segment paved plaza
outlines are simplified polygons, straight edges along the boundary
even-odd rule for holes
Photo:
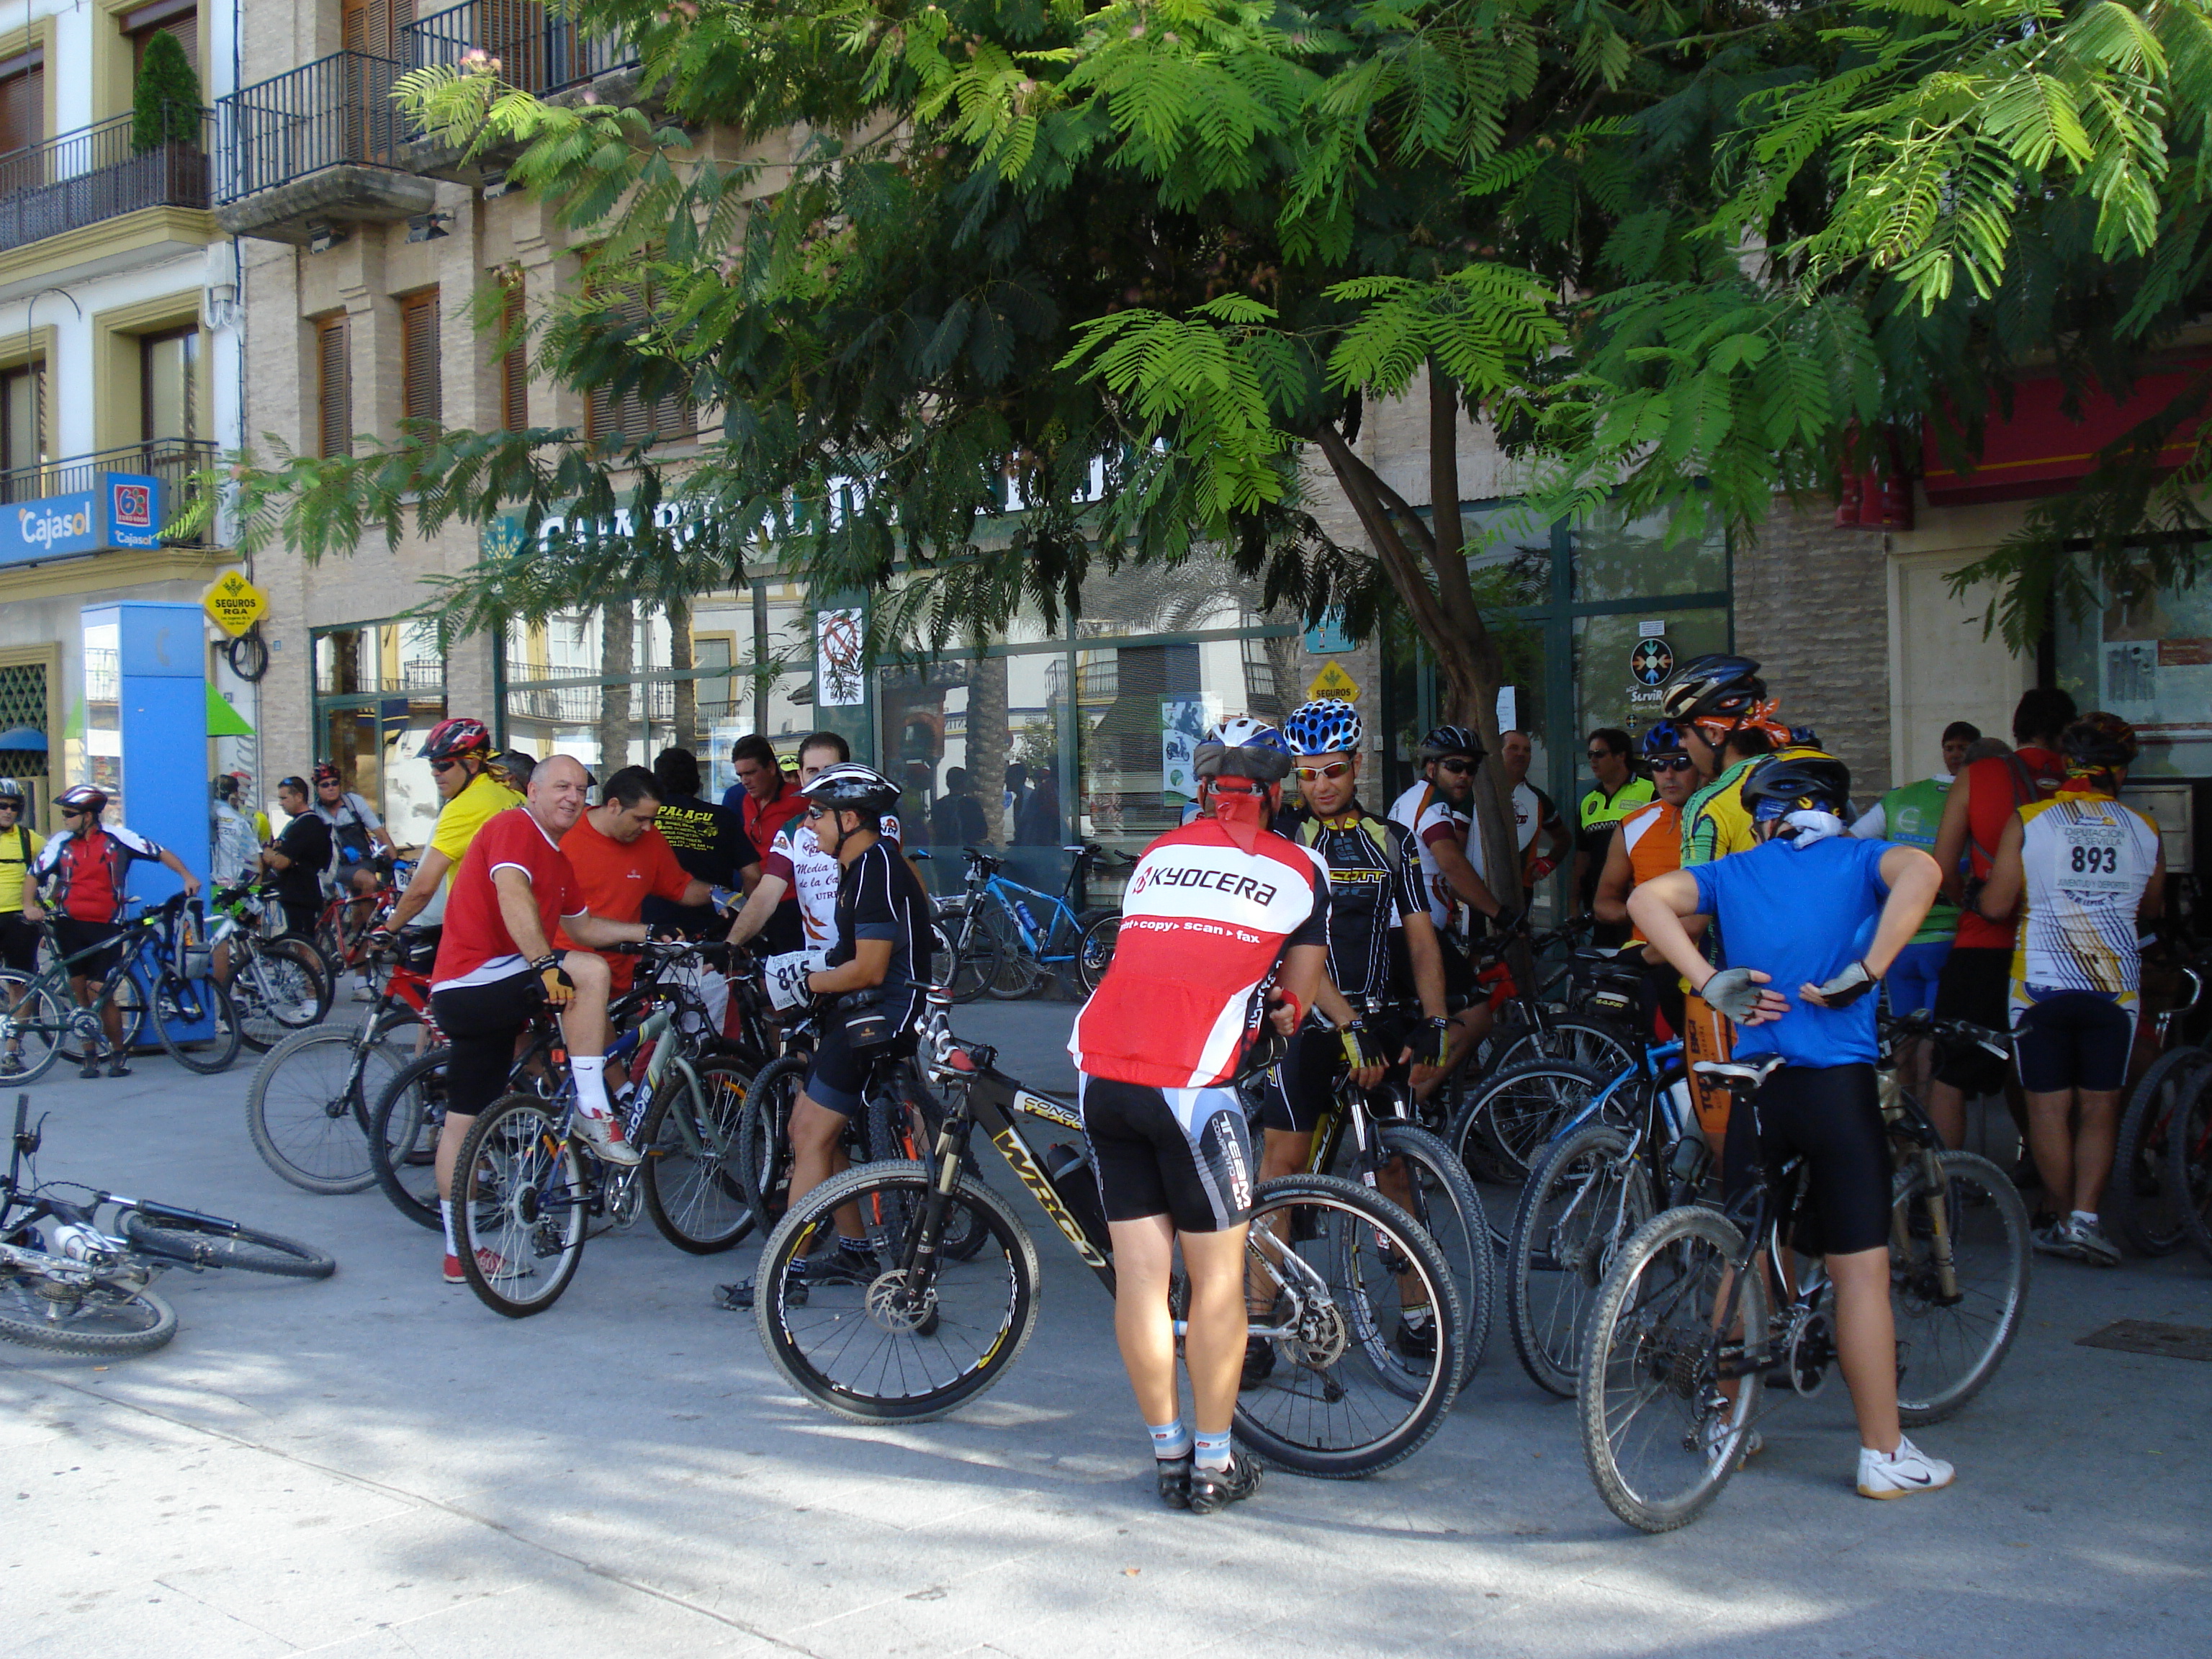
[[[183,1329],[163,1352],[104,1365],[0,1345],[1,1644],[6,1656],[342,1656],[803,1655],[1329,1655],[1464,1650],[1492,1655],[2179,1656],[2212,1649],[2212,1364],[2084,1348],[2075,1340],[2122,1316],[2212,1326],[2212,1267],[2192,1255],[2111,1273],[2039,1260],[2027,1324],[2002,1374],[1966,1415],[1922,1437],[1961,1470],[1954,1490],[1922,1501],[1869,1504],[1850,1491],[1855,1440],[1840,1383],[1767,1419],[1768,1448],[1695,1528],[1654,1540],[1621,1528],[1589,1486],[1569,1406],[1539,1394],[1517,1369],[1500,1320],[1485,1366],[1436,1440],[1406,1465],[1365,1481],[1328,1484],[1275,1473],[1256,1501],[1206,1520],[1160,1508],[1099,1288],[1030,1210],[1047,1270],[1042,1323],[999,1388],[949,1422],[864,1428],[801,1404],[770,1371],[750,1320],[711,1308],[713,1285],[750,1273],[753,1243],[709,1259],[679,1255],[649,1227],[594,1240],[567,1297],[542,1316],[512,1323],[438,1279],[438,1242],[370,1193],[320,1199],[284,1185],[254,1157],[240,1109],[250,1068],[198,1079],[155,1056],[116,1083],[49,1078],[33,1094],[49,1118],[40,1171],[224,1212],[333,1250],[341,1270],[325,1284],[169,1274]],[[963,1009],[957,1024],[1037,1084],[1066,1085],[1067,1004]],[[984,1173],[1002,1194],[1018,1190],[994,1159]]]

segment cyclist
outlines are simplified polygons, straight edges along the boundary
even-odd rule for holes
[[[287,933],[311,940],[314,933],[322,896],[321,877],[331,862],[331,832],[326,821],[312,808],[307,782],[289,775],[277,781],[278,805],[290,819],[277,837],[258,854],[260,867],[273,874],[277,902],[284,915]]]
[[[491,736],[482,722],[465,716],[442,720],[428,733],[418,757],[429,762],[442,802],[429,846],[423,850],[407,888],[398,901],[387,927],[394,932],[404,927],[451,887],[459,863],[479,830],[495,814],[522,804],[523,798],[501,782],[489,769]]]
[[[1837,1348],[1860,1431],[1857,1491],[1867,1498],[1895,1498],[1948,1486],[1953,1467],[1921,1451],[1902,1435],[1897,1407],[1897,1352],[1890,1296],[1891,1161],[1877,1094],[1875,1003],[1868,996],[1920,924],[1941,884],[1935,861],[1923,850],[1844,836],[1850,781],[1843,763],[1814,752],[1777,755],[1751,771],[1740,791],[1756,843],[1747,852],[1661,875],[1631,894],[1627,909],[1640,930],[1707,1001],[1738,1024],[1737,1056],[1779,1054],[1787,1059],[1729,1126],[1723,1180],[1731,1204],[1755,1188],[1760,1166],[1774,1179],[1784,1161],[1802,1155],[1810,1170],[1809,1249],[1822,1255],[1836,1292]],[[1717,920],[1726,966],[1707,963],[1683,925],[1696,915]]]
[[[526,752],[513,748],[492,755],[489,764],[495,780],[520,795],[526,793],[537,762]]]
[[[648,936],[643,925],[590,915],[577,874],[558,842],[583,814],[589,774],[574,757],[556,755],[535,769],[528,798],[520,809],[495,813],[474,835],[457,868],[433,972],[431,1009],[452,1049],[447,1073],[447,1114],[436,1150],[435,1170],[445,1237],[444,1278],[448,1284],[465,1283],[453,1232],[451,1198],[459,1147],[480,1112],[503,1094],[518,1042],[546,1003],[559,1008],[576,1099],[575,1128],[599,1158],[614,1164],[640,1162],[611,1112],[603,1080],[611,974],[596,949]],[[532,1269],[479,1247],[478,1266],[495,1280],[523,1276]],[[583,946],[562,955],[550,944],[557,926]]]
[[[744,833],[740,815],[702,798],[702,778],[695,756],[688,750],[672,747],[656,757],[652,769],[661,805],[653,825],[667,841],[682,868],[712,888],[751,890],[759,878],[759,854]],[[696,906],[682,906],[650,896],[642,917],[657,928],[673,928],[689,937],[703,937],[718,921],[710,899]]]
[[[374,893],[380,878],[390,872],[395,851],[391,836],[379,815],[361,794],[345,789],[342,775],[333,762],[319,760],[313,769],[315,814],[330,828],[336,859],[332,870],[334,881],[364,896]]]
[[[826,951],[837,939],[836,910],[844,867],[837,857],[822,847],[811,818],[804,816],[786,821],[763,850],[758,877],[728,932],[729,942],[741,945],[760,936],[765,947],[780,955],[797,951]],[[801,792],[825,770],[849,763],[849,746],[842,734],[819,731],[803,738],[797,751]],[[886,811],[877,818],[875,832],[897,851],[899,842],[896,812]]]
[[[1486,750],[1470,728],[1446,724],[1427,733],[1416,752],[1424,776],[1395,801],[1386,816],[1410,836],[1419,853],[1421,875],[1432,923],[1448,945],[1444,954],[1448,992],[1456,1001],[1473,994],[1473,966],[1455,946],[1464,943],[1468,930],[1459,924],[1464,906],[1501,927],[1510,924],[1515,914],[1496,897],[1468,854],[1471,847],[1479,859],[1481,841],[1474,832],[1471,809],[1475,775]]]
[[[2113,1268],[2122,1257],[2100,1225],[2099,1207],[2114,1160],[2120,1102],[2134,1037],[2141,977],[2140,926],[2157,917],[2162,907],[2165,865],[2158,826],[2115,799],[2139,750],[2135,728],[2110,713],[2094,712],[2067,726],[2061,738],[2067,780],[2056,797],[2019,808],[2002,832],[1992,871],[1977,901],[1985,918],[2008,918],[2020,908],[2010,991],[2017,1062],[2027,1096],[2033,1152],[2048,1206],[2071,1206],[2034,1235],[2037,1249]]]
[[[850,1117],[861,1108],[869,1068],[878,1055],[912,1054],[931,964],[930,906],[914,872],[879,826],[898,803],[898,786],[872,768],[848,762],[824,766],[799,787],[808,809],[805,818],[819,846],[839,866],[831,945],[827,951],[803,951],[774,957],[766,964],[772,992],[781,1006],[804,995],[842,999],[872,991],[864,1006],[841,1006],[823,1021],[818,1045],[790,1118],[789,1202],[794,1204],[848,1165],[841,1143]],[[824,1264],[794,1261],[788,1271],[800,1280],[841,1284],[869,1283],[882,1271],[856,1206],[837,1212],[836,1247]],[[738,1309],[752,1306],[756,1286],[750,1281],[720,1290],[722,1305]],[[854,1025],[872,1027],[867,1048],[856,1047]],[[802,1281],[788,1292],[804,1299]]]
[[[22,915],[35,924],[46,914],[37,890],[52,881],[51,903],[61,911],[53,920],[57,945],[65,957],[88,951],[95,953],[70,963],[70,984],[81,1006],[91,1006],[106,976],[119,959],[121,927],[129,867],[136,861],[158,861],[180,878],[187,899],[198,896],[201,880],[175,855],[120,824],[103,825],[100,819],[109,800],[104,790],[82,783],[62,792],[54,803],[64,825],[34,857],[22,894]],[[111,998],[102,1011],[110,1060],[107,1075],[115,1079],[131,1074],[122,1047],[122,1008]],[[82,1075],[89,1079],[100,1075],[94,1055],[88,1044]]]
[[[1510,730],[1500,734],[1500,759],[1516,819],[1516,844],[1522,862],[1522,908],[1526,910],[1533,901],[1534,884],[1551,874],[1572,850],[1573,839],[1550,796],[1528,781],[1533,761],[1533,738],[1526,731]],[[1540,834],[1545,839],[1545,848],[1539,852],[1535,843]]]
[[[1577,913],[1590,909],[1620,820],[1656,799],[1653,781],[1638,774],[1634,767],[1635,746],[1627,731],[1602,726],[1589,735],[1586,755],[1595,784],[1578,802],[1571,887]],[[1626,929],[1601,921],[1592,939],[1595,945],[1614,945],[1625,940]]]
[[[807,807],[796,775],[787,776],[770,742],[757,732],[739,738],[732,746],[732,761],[738,781],[725,791],[721,804],[726,809],[740,813],[742,830],[757,848],[763,847],[786,823],[802,815]]]
[[[210,868],[210,878],[219,889],[246,880],[255,869],[261,841],[252,820],[240,805],[240,780],[237,775],[223,774],[212,780]]]
[[[1231,1446],[1231,1425],[1246,1346],[1245,1245],[1253,1188],[1249,1130],[1233,1079],[1263,1013],[1283,1037],[1294,1036],[1320,994],[1329,948],[1330,872],[1319,854],[1268,830],[1293,761],[1283,734],[1264,723],[1240,716],[1210,729],[1193,756],[1206,815],[1158,837],[1142,855],[1124,891],[1122,926],[1109,971],[1079,1016],[1071,1041],[1087,1139],[1115,1249],[1117,1342],[1152,1438],[1159,1493],[1169,1504],[1208,1514],[1259,1489],[1260,1465]],[[1180,1418],[1169,1293],[1173,1256],[1179,1243],[1189,1285],[1185,1356],[1194,1395],[1195,1440]]]
[[[1641,744],[1642,757],[1653,781],[1659,799],[1625,817],[1607,846],[1606,862],[1593,898],[1592,910],[1599,921],[1620,926],[1629,921],[1626,900],[1635,887],[1680,866],[1680,811],[1695,787],[1697,773],[1676,724],[1663,720],[1647,730]],[[1670,1031],[1680,1031],[1684,1016],[1684,997],[1679,976],[1662,962],[1645,974],[1646,1012],[1656,1007]],[[1631,928],[1628,943],[1640,946],[1645,943],[1640,932]]]
[[[656,823],[663,805],[657,780],[647,769],[630,765],[616,772],[601,787],[601,804],[583,811],[561,840],[561,848],[576,873],[586,909],[596,920],[640,922],[646,902],[656,899],[683,909],[705,906],[711,894],[707,884],[688,874]],[[613,994],[628,991],[635,976],[635,957],[625,953],[606,957]],[[589,948],[556,928],[554,944],[564,951]]]
[[[25,823],[29,801],[22,786],[13,777],[0,777],[0,967],[27,980],[36,973],[40,934],[25,909],[31,868],[46,839]],[[21,1071],[21,1036],[11,1035],[0,1058],[0,1079]],[[9,1007],[11,1013],[21,1000],[24,988],[19,983],[10,983]]]

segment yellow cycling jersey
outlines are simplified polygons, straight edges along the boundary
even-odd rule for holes
[[[0,832],[0,913],[21,911],[26,876],[29,866],[45,845],[45,837],[21,824],[14,830]]]
[[[1741,788],[1745,775],[1765,756],[1750,757],[1733,763],[1692,794],[1681,811],[1681,866],[1688,867],[1708,863],[1755,845],[1751,816],[1741,800]]]
[[[429,846],[452,861],[444,883],[449,890],[465,853],[485,823],[497,812],[521,804],[522,797],[495,781],[489,772],[480,772],[460,793],[447,802],[439,815]]]

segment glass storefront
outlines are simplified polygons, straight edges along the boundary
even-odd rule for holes
[[[2107,605],[2081,617],[2061,614],[2054,628],[2056,680],[2083,708],[2108,709],[2136,726],[2143,748],[2130,780],[2212,778],[2212,584],[2166,592],[2136,606]]]
[[[351,790],[363,796],[383,817],[397,846],[418,846],[428,842],[441,804],[428,768],[410,763],[428,732],[446,716],[446,665],[432,623],[419,619],[366,623],[315,633],[314,644],[315,731],[320,758],[335,762]]]

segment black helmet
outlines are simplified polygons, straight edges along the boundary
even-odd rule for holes
[[[897,785],[876,769],[858,763],[844,762],[826,768],[800,788],[800,793],[814,804],[827,809],[854,811],[874,818],[892,809],[901,795]]]
[[[1753,821],[1771,820],[1799,810],[1822,810],[1839,814],[1848,808],[1850,779],[1848,769],[1843,762],[1814,750],[1793,750],[1771,757],[1748,772],[1740,789],[1741,802]]]
[[[1766,695],[1765,683],[1759,678],[1759,663],[1750,659],[1726,653],[1710,653],[1695,658],[1685,665],[1662,696],[1662,712],[1670,720],[1681,721],[1702,719],[1735,719],[1751,712]]]
[[[1478,736],[1471,728],[1456,725],[1443,725],[1434,729],[1421,740],[1417,750],[1417,758],[1424,763],[1452,755],[1463,755],[1480,763],[1487,752]]]
[[[2091,711],[2064,727],[2059,744],[2072,769],[2086,771],[2118,771],[2131,766],[2139,754],[2139,744],[2135,727],[2118,716],[2106,711]]]

